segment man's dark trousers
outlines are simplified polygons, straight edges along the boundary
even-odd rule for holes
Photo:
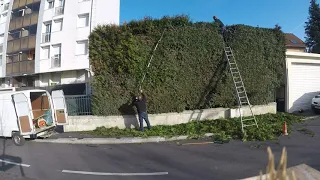
[[[145,120],[147,124],[148,129],[150,130],[151,128],[151,126],[149,121],[147,112],[140,112],[138,116],[139,116],[140,130],[140,131],[144,131],[143,120]]]

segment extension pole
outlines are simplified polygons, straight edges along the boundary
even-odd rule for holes
[[[146,76],[147,72],[148,69],[150,65],[152,60],[153,60],[154,54],[159,44],[163,37],[165,30],[162,32],[162,34],[156,45],[154,49],[151,57],[147,66],[146,71],[144,74],[144,75],[140,83],[139,88],[139,92],[141,89],[141,87],[144,80]]]

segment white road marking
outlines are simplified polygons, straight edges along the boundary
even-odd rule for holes
[[[10,161],[0,159],[0,162],[3,162],[9,164],[17,165],[18,166],[29,167],[31,166],[27,164],[17,163]]]
[[[144,173],[111,173],[95,172],[79,171],[66,170],[62,170],[63,173],[81,174],[87,175],[91,175],[106,176],[151,176],[164,175],[168,175],[168,172],[160,172]]]

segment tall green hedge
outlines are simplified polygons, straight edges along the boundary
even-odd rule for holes
[[[214,23],[206,23],[202,22],[192,23],[187,16],[178,16],[159,19],[146,18],[143,20],[135,21],[119,26],[100,26],[95,29],[90,36],[90,60],[94,74],[94,79],[92,83],[93,95],[93,110],[95,115],[133,114],[134,110],[130,104],[133,96],[137,93],[138,87],[153,50],[163,31],[165,31],[163,38],[158,47],[142,87],[148,97],[148,109],[150,113],[179,112],[186,110],[215,107],[230,107],[236,104],[232,79],[228,71],[223,50],[224,45],[222,37],[218,33],[218,26]],[[278,30],[257,28],[242,25],[228,26],[227,40],[229,45],[233,48],[236,59],[252,104],[263,104],[274,101],[272,94],[276,88],[280,86],[284,73],[285,53],[284,34]]]

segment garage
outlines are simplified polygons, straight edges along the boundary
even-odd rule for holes
[[[302,53],[287,53],[287,96],[286,110],[290,113],[301,110],[309,110],[311,107],[311,102],[312,98],[320,92],[320,57],[318,54]]]

